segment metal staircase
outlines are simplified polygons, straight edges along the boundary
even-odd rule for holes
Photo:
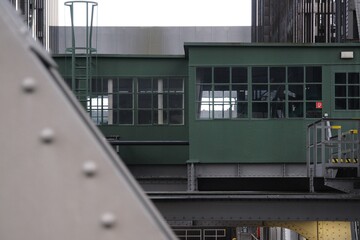
[[[307,162],[308,176],[310,179],[310,191],[316,192],[315,181],[320,179],[326,187],[349,193],[360,193],[360,166],[359,162],[360,144],[359,132],[360,128],[360,119],[355,119],[324,118],[314,123],[309,125],[307,131]]]

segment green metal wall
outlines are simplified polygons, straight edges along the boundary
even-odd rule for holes
[[[203,163],[297,163],[305,163],[305,156],[306,126],[316,119],[234,119],[196,120],[195,92],[196,72],[196,67],[205,66],[302,66],[312,65],[322,66],[322,74],[323,80],[322,91],[323,113],[329,113],[333,117],[360,117],[360,111],[336,111],[332,108],[334,103],[333,96],[332,79],[335,71],[345,71],[349,70],[360,72],[359,60],[360,54],[360,48],[355,44],[345,45],[263,45],[240,44],[189,44],[185,46],[189,62],[189,128],[190,150],[190,160]],[[340,59],[340,51],[354,51],[355,59]],[[251,78],[250,72],[247,78]]]
[[[94,77],[145,77],[176,76],[187,77],[187,61],[184,57],[172,56],[119,56],[108,55],[104,56],[96,56],[94,62],[96,63]],[[188,129],[187,112],[185,108],[185,124],[181,126],[176,125],[172,126],[166,125],[137,125],[133,126],[125,125],[100,125],[98,126],[105,136],[117,136],[124,141],[128,140],[149,141],[154,140],[158,141],[167,140],[173,140],[188,141]],[[189,159],[188,150],[189,146],[120,146],[119,150],[121,158],[128,164],[183,164]],[[65,78],[71,75],[71,58],[63,55],[58,55],[53,57],[58,64],[60,72]],[[187,106],[187,96],[185,90],[184,101]],[[185,89],[188,83],[185,80]]]
[[[360,111],[339,111],[334,109],[334,72],[360,71],[359,59],[360,55],[360,48],[355,44],[331,45],[275,45],[229,44],[185,44],[186,56],[96,56],[96,76],[132,77],[151,76],[188,76],[188,80],[185,84],[185,126],[146,126],[104,125],[99,127],[105,136],[119,135],[121,140],[175,140],[190,141],[190,146],[120,146],[120,154],[127,164],[182,164],[189,160],[204,163],[294,163],[305,162],[305,142],[306,126],[316,119],[235,119],[196,120],[195,89],[196,67],[203,66],[307,66],[311,65],[322,66],[322,74],[323,80],[322,91],[323,113],[329,113],[331,117],[360,117]],[[64,56],[54,56],[64,77],[70,76],[70,63],[71,59]],[[340,59],[340,51],[354,51],[354,59]],[[252,78],[249,73],[248,78]]]

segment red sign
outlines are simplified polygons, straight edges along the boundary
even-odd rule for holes
[[[316,102],[316,109],[322,109],[323,107],[323,106],[322,102]]]

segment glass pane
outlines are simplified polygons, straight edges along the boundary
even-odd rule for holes
[[[322,98],[322,85],[318,84],[307,84],[306,87],[306,99],[309,100],[321,100]]]
[[[114,95],[109,95],[109,99],[111,99],[110,102],[112,99],[112,106],[109,107],[114,108],[119,108],[119,95],[117,94],[112,94]]]
[[[253,103],[252,106],[252,118],[268,118],[268,103]]]
[[[248,116],[248,103],[246,102],[238,102],[234,104],[232,104],[232,118],[247,118]]]
[[[168,108],[168,94],[154,94],[153,97],[153,107],[156,108],[165,109],[163,108]]]
[[[119,118],[118,123],[121,124],[132,124],[133,122],[133,111],[131,110],[119,110]]]
[[[217,119],[230,118],[230,114],[231,106],[229,102],[222,104],[214,104],[214,118]]]
[[[155,78],[157,79],[153,79],[153,83],[152,88],[153,86],[153,92],[160,92],[158,93],[166,92],[168,88],[168,80],[165,78]]]
[[[119,108],[132,108],[133,106],[133,95],[131,94],[120,94],[119,97]]]
[[[285,116],[285,103],[281,102],[275,102],[274,104],[274,102],[270,104],[271,118],[284,118]]]
[[[268,83],[268,72],[267,67],[253,67],[252,70],[252,83]]]
[[[183,108],[183,95],[181,94],[170,94],[169,97],[169,108]]]
[[[196,69],[196,82],[199,83],[212,83],[212,69],[209,67],[199,67],[197,68]]]
[[[183,110],[170,110],[169,113],[169,124],[183,124]]]
[[[152,120],[151,115],[152,111],[150,110],[138,110],[138,123],[141,124],[152,124]]]
[[[159,110],[153,111],[153,122],[154,124],[158,124],[162,125],[163,124],[167,124],[168,122],[167,111],[160,109]]]
[[[208,102],[198,102],[198,118],[201,119],[210,119],[212,118],[212,114],[213,108],[212,103]]]
[[[355,85],[351,86],[348,86],[348,97],[359,97],[359,86],[354,86]]]
[[[214,70],[214,83],[229,83],[230,81],[230,71],[229,67],[215,67]]]
[[[139,94],[138,97],[138,107],[141,108],[151,108],[152,106],[151,96],[153,95],[150,94]]]
[[[348,73],[348,83],[351,84],[359,84],[359,73]]]
[[[151,79],[149,78],[142,78],[138,79],[138,92],[151,92],[152,88],[151,90]]]
[[[303,113],[303,102],[289,102],[288,107],[289,114],[289,118],[303,118],[304,114]]]
[[[270,67],[270,83],[284,83],[285,81],[285,67]]]
[[[346,84],[346,73],[335,73],[335,84]]]
[[[113,120],[113,124],[119,124],[119,120],[118,113],[120,111],[116,110],[113,110],[112,114]]]
[[[170,78],[169,81],[169,91],[173,91],[182,92],[183,90],[183,79],[181,78]]]
[[[273,101],[285,101],[285,85],[271,85],[270,88],[270,100]]]
[[[360,104],[359,106],[360,100],[360,99],[356,98],[349,98],[348,101],[348,109],[360,109]]]
[[[347,109],[347,103],[346,99],[335,99],[335,109]]]
[[[128,92],[131,93],[133,90],[133,83],[132,79],[119,79],[119,88],[117,89],[116,90],[120,92],[126,92],[124,93]]]
[[[232,83],[247,83],[247,68],[243,67],[233,67],[232,70]]]
[[[230,91],[214,91],[214,103],[216,103],[229,102],[230,100]]]
[[[346,97],[346,86],[341,86],[342,85],[338,86],[335,86],[335,97]]]
[[[247,101],[248,99],[248,94],[247,85],[232,85],[231,100],[232,101]]]
[[[322,71],[321,67],[306,67],[306,82],[317,82],[321,83],[322,81]]]
[[[253,95],[252,97],[254,101],[267,101],[268,99],[268,85],[253,85]]]
[[[307,103],[306,104],[306,117],[309,118],[321,118],[322,116],[322,109],[316,109],[316,102],[309,102]]]
[[[214,92],[219,91],[225,91],[229,92],[230,88],[230,86],[228,85],[214,85]]]
[[[291,83],[300,83],[304,82],[304,68],[302,67],[288,67],[288,82]]]
[[[304,88],[304,86],[302,85],[289,85],[288,98],[290,100],[303,100],[304,98],[303,94]]]
[[[92,79],[91,84],[91,91],[94,93],[100,93],[104,92],[102,90],[102,81],[104,81],[100,78],[96,79]],[[71,78],[70,80],[70,88],[71,86]],[[108,80],[104,80],[105,82]]]

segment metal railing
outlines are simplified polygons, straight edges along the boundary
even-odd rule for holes
[[[323,118],[309,125],[307,129],[307,139],[306,143],[307,155],[307,173],[310,178],[310,190],[313,190],[313,181],[314,177],[322,177],[332,179],[336,179],[342,171],[341,177],[360,177],[360,171],[359,156],[360,150],[359,145],[360,119],[340,118]]]

